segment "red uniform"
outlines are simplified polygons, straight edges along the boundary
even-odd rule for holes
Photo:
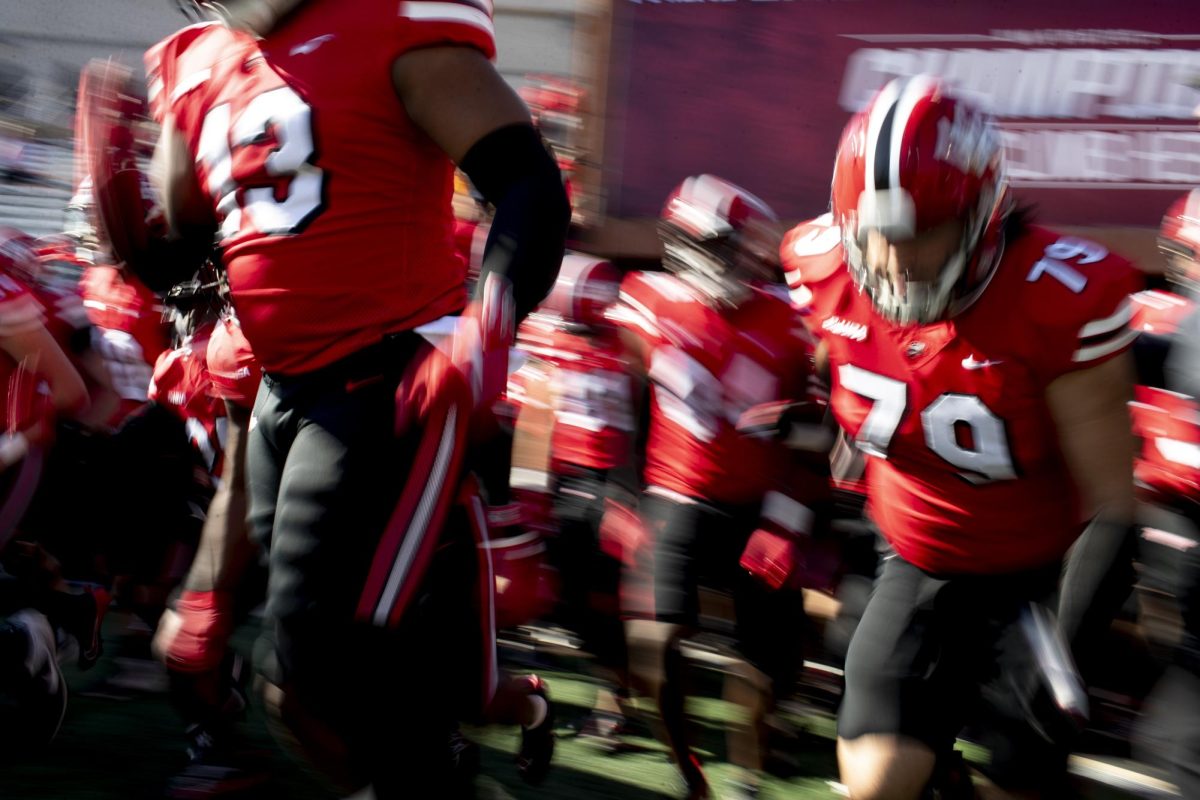
[[[223,447],[224,407],[211,396],[211,383],[205,362],[205,356],[213,330],[212,326],[205,326],[188,341],[177,348],[165,351],[158,357],[148,393],[149,398],[173,413],[185,424],[188,436],[210,474],[218,474]]]
[[[573,465],[598,470],[606,470],[623,464],[628,457],[633,420],[631,381],[625,364],[623,346],[614,331],[597,328],[580,334],[563,329],[561,324],[548,324],[533,316],[521,326],[518,341],[519,348],[550,366],[550,394],[554,417],[551,445],[552,468],[557,474]]]
[[[214,397],[248,409],[252,408],[261,378],[261,368],[242,331],[238,319],[227,314],[217,325],[208,342],[206,358],[208,371],[211,383],[210,392]]]
[[[21,283],[7,274],[0,273],[0,338],[21,334],[43,324],[43,309],[29,290]],[[4,389],[7,401],[10,379],[16,371],[17,365],[11,357],[0,352],[0,388]],[[10,403],[6,402],[0,408],[0,432],[6,430],[11,422],[8,415]]]
[[[1135,401],[1131,406],[1134,432],[1142,441],[1141,451],[1135,463],[1135,476],[1138,486],[1153,498],[1173,502],[1200,503],[1200,408],[1195,399],[1179,393],[1154,387],[1138,386],[1135,390]],[[1134,296],[1134,311],[1132,327],[1137,331],[1159,335],[1171,335],[1188,314],[1195,312],[1195,303],[1177,295],[1156,291],[1145,291]]]
[[[312,0],[261,39],[214,24],[192,26],[173,35],[146,54],[152,101],[158,115],[172,111],[221,222],[220,242],[238,316],[265,370],[282,375],[306,373],[379,341],[387,333],[410,329],[464,307],[465,266],[453,247],[452,165],[448,157],[403,113],[389,79],[391,63],[409,50],[443,44],[468,45],[494,56],[490,2],[366,0],[350,4]]]
[[[147,401],[155,358],[170,347],[168,330],[163,320],[162,301],[133,275],[116,267],[96,265],[87,269],[81,283],[84,307],[92,326],[92,346],[103,358],[111,376],[114,389],[122,401],[116,424]]]
[[[788,469],[786,452],[775,443],[742,435],[735,429],[740,416],[754,405],[785,400],[804,399],[810,363],[809,337],[799,316],[786,299],[768,289],[758,289],[738,308],[718,310],[704,303],[700,294],[679,278],[665,273],[630,273],[621,284],[620,301],[609,312],[610,319],[642,339],[645,371],[651,382],[651,406],[643,483],[689,497],[719,502],[741,503],[758,501]]]
[[[1000,573],[1045,564],[1062,556],[1081,530],[1083,520],[1075,487],[1057,443],[1056,428],[1045,399],[1047,386],[1063,374],[1096,365],[1126,350],[1136,334],[1129,330],[1129,294],[1138,288],[1139,275],[1128,263],[1095,244],[1034,227],[1010,243],[991,282],[977,301],[950,321],[902,328],[878,317],[868,297],[857,290],[842,262],[840,236],[825,217],[796,227],[784,241],[781,253],[793,287],[810,296],[808,322],[828,345],[831,368],[831,402],[836,418],[868,456],[867,477],[871,514],[893,547],[907,561],[931,573]]]

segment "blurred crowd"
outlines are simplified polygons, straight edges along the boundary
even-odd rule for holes
[[[506,676],[496,662],[496,631],[556,625],[576,638],[603,690],[582,733],[614,749],[644,697],[689,798],[757,798],[784,700],[802,695],[838,720],[840,780],[851,798],[1069,797],[1068,755],[1096,747],[1146,761],[1187,797],[1200,797],[1200,189],[1166,210],[1159,239],[1168,272],[1149,276],[1098,244],[1045,229],[1008,193],[995,123],[931,78],[894,82],[848,124],[837,155],[830,209],[789,231],[754,193],[711,174],[686,177],[663,202],[660,266],[636,271],[582,251],[586,219],[574,216],[557,275],[529,306],[494,299],[497,251],[525,252],[490,173],[461,157],[447,230],[473,299],[383,342],[385,400],[406,469],[429,482],[409,485],[388,470],[271,507],[276,538],[261,535],[261,471],[251,439],[271,435],[313,448],[277,472],[317,483],[346,458],[339,427],[324,443],[281,431],[314,395],[224,262],[251,213],[234,217],[252,191],[286,210],[325,153],[298,159],[292,189],[258,183],[215,193],[228,249],[193,253],[164,231],[180,226],[146,178],[146,120],[191,119],[176,103],[196,89],[152,68],[149,106],[118,66],[96,63],[82,76],[76,146],[81,165],[68,231],[40,239],[0,229],[0,423],[0,686],[4,753],[28,753],[50,744],[66,717],[65,659],[88,669],[102,657],[109,608],[139,616],[154,633],[145,655],[163,664],[190,764],[167,791],[184,798],[253,786],[238,736],[250,679],[229,638],[267,600],[265,679],[279,718],[338,791],[394,796],[383,762],[404,764],[407,786],[443,781],[425,796],[468,796],[479,758],[458,722],[521,726],[517,769],[531,785],[544,781],[554,752],[553,687],[535,675]],[[340,510],[392,481],[397,494],[379,514],[342,510],[338,527],[372,526],[369,549],[388,546],[343,630],[303,604],[359,566],[360,554],[281,538],[280,520]],[[685,643],[720,633],[726,698],[746,712],[727,732],[732,780],[713,787],[692,744]],[[543,78],[522,95],[568,186],[579,158],[579,88]],[[371,708],[378,685],[340,686],[334,702],[303,687],[347,679],[329,660],[358,662],[368,680],[391,669],[400,688]],[[350,351],[313,369],[351,394],[382,379]],[[396,739],[411,750],[378,754],[371,714],[401,708],[424,727]],[[968,766],[954,746],[960,734],[989,748],[990,762]],[[432,674],[461,690],[453,698],[413,689]],[[338,631],[314,646],[293,619]],[[442,385],[473,399],[439,412]],[[300,238],[321,205],[285,233]],[[408,244],[371,229],[384,249]],[[428,351],[415,378],[400,368]]]

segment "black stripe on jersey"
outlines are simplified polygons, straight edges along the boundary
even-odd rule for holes
[[[890,171],[889,167],[891,144],[892,128],[898,102],[899,95],[897,95],[897,101],[893,101],[884,118],[880,127],[876,142],[874,158],[875,190],[880,191],[889,189],[889,181]]]
[[[1103,344],[1110,341],[1115,340],[1127,334],[1130,329],[1127,325],[1121,325],[1111,330],[1085,337],[1079,337],[1078,342],[1079,349],[1084,349]]]

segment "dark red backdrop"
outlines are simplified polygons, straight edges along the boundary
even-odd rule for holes
[[[1037,204],[1046,220],[1066,224],[1155,225],[1172,199],[1200,181],[1200,131],[1189,115],[1200,95],[1187,81],[1200,77],[1200,2],[1193,0],[1054,2],[1047,0],[1001,0],[961,2],[902,0],[741,0],[677,2],[615,1],[605,162],[610,216],[653,217],[670,188],[687,174],[713,171],[762,195],[785,219],[811,216],[825,210],[836,140],[852,105],[843,92],[860,99],[889,79],[887,62],[914,64],[918,58],[952,57],[951,78],[995,99],[1019,80],[1020,91],[1042,97],[1041,109],[1003,102],[993,109],[1015,142],[1012,175],[1020,196]],[[1059,63],[1060,50],[1081,50]]]

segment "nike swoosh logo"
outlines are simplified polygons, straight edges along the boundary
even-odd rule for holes
[[[333,33],[319,36],[295,46],[290,51],[290,55],[309,54],[313,52],[326,42],[334,38]]]
[[[972,354],[961,361],[963,368],[970,370],[976,370],[1004,363],[999,360],[990,360],[978,361]]]

